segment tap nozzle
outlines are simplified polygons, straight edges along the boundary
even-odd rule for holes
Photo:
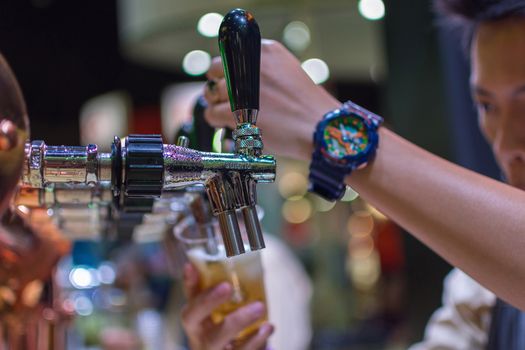
[[[252,251],[265,248],[265,245],[262,231],[257,213],[256,204],[257,200],[256,181],[248,173],[232,172],[234,171],[228,173],[228,177],[230,178],[234,188],[236,205],[242,212],[247,235],[250,245]]]
[[[243,214],[244,221],[251,250],[251,251],[258,250],[265,248],[265,244],[263,235],[258,216],[256,207],[255,205],[251,205],[241,209]]]
[[[209,178],[206,183],[206,191],[210,200],[214,215],[217,216],[226,252],[228,257],[245,253],[244,244],[241,235],[236,212],[233,185],[220,173],[216,173]]]

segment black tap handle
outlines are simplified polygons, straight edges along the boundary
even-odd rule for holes
[[[221,24],[219,31],[219,44],[228,90],[232,112],[237,110],[246,109],[259,109],[259,90],[260,68],[261,37],[258,25],[254,17],[250,12],[240,9],[234,9],[225,16]]]

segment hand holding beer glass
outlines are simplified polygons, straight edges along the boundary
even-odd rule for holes
[[[189,216],[174,228],[174,233],[180,244],[184,247],[189,262],[184,269],[184,286],[188,302],[182,313],[183,326],[188,336],[192,350],[233,348],[238,349],[255,349],[264,348],[266,341],[273,331],[273,327],[267,323],[266,301],[260,252],[256,251],[252,252],[246,247],[247,253],[227,259],[221,236],[216,234],[211,223],[206,228],[196,222]]]

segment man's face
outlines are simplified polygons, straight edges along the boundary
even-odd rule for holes
[[[484,23],[479,26],[474,39],[471,52],[471,61],[472,65],[471,80],[472,93],[477,106],[479,125],[483,134],[492,147],[496,159],[510,184],[525,190],[525,18],[521,19],[508,19],[496,22]]]

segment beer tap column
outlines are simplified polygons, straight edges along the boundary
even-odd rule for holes
[[[230,101],[230,106],[236,121],[236,129],[232,132],[235,143],[235,152],[250,159],[257,159],[262,155],[263,144],[260,130],[256,125],[259,107],[261,36],[257,22],[252,14],[242,9],[234,9],[225,16],[219,30],[219,44]],[[264,241],[256,209],[256,182],[250,173],[241,171],[237,172],[230,172],[228,176],[233,184],[237,207],[242,210],[249,241],[252,250],[257,250],[265,247]]]

